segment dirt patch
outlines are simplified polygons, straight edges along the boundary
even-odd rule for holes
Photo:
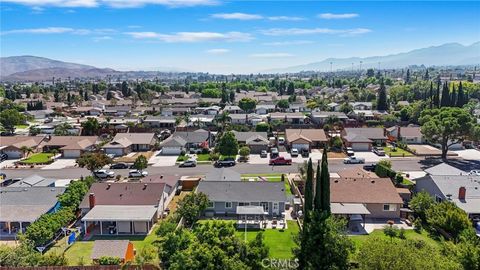
[[[148,160],[154,155],[154,152],[152,151],[148,151],[146,152],[135,152],[135,154],[131,156],[125,156],[117,158],[114,159],[115,162],[119,162],[132,163],[136,160],[136,158],[142,155],[146,157],[147,161]]]
[[[346,154],[342,152],[327,152],[327,157],[330,158],[345,158],[346,156]]]
[[[181,195],[174,196],[173,198],[167,206],[170,211],[170,213],[174,213],[176,211],[177,207],[177,203],[185,197],[189,192],[183,191],[179,194]]]

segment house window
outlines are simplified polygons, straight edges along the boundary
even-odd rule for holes
[[[225,202],[225,208],[232,208],[232,202]]]
[[[396,211],[396,205],[392,204],[384,204],[383,207],[383,211]]]
[[[273,204],[273,208],[274,212],[276,210],[278,210],[278,203],[276,202],[274,203]]]
[[[267,202],[262,202],[261,205],[263,208],[265,212],[269,212],[269,203]]]
[[[242,206],[248,206],[251,204],[248,202],[239,202],[239,204],[237,205]]]
[[[208,208],[214,208],[214,202],[213,201],[209,201],[208,206]]]

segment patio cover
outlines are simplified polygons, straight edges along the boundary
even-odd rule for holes
[[[86,214],[82,219],[82,221],[151,221],[157,212],[157,208],[153,206],[149,205],[142,206],[138,205],[131,206],[123,205],[97,205]]]
[[[372,213],[362,204],[344,203],[331,203],[331,212],[334,214],[352,214],[350,215],[356,214],[360,215],[365,214],[367,215]]]
[[[263,208],[263,206],[237,206],[236,210],[236,214],[243,215],[264,215],[266,214]]]

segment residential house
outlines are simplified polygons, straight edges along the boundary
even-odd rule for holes
[[[260,154],[262,150],[268,150],[269,142],[268,137],[266,132],[243,132],[233,131],[234,134],[239,144],[248,146],[250,148],[251,154]]]
[[[372,110],[372,102],[350,102],[350,104],[353,108],[353,110]]]
[[[328,107],[331,111],[338,112],[340,111],[341,104],[334,102],[327,104]]]
[[[42,215],[46,213],[51,213],[57,211],[59,207],[58,198],[66,189],[62,187],[52,187],[48,186],[44,187],[39,187],[35,186],[31,187],[21,186],[23,187],[0,187],[0,236],[7,238],[13,237],[19,232],[24,232],[26,227],[37,219]]]
[[[91,258],[94,264],[99,264],[102,257],[116,258],[120,259],[120,264],[125,264],[125,263],[134,261],[135,257],[135,251],[133,243],[128,240],[95,240],[93,246],[91,254]]]
[[[333,214],[350,216],[353,215],[365,215],[372,219],[396,219],[400,218],[400,209],[403,205],[403,201],[392,182],[389,178],[342,178],[333,180],[330,183],[332,211]],[[353,210],[361,210],[362,212],[351,211],[350,213],[346,212],[351,206]],[[335,210],[341,210],[342,212]]]
[[[168,203],[169,194],[165,192],[166,183],[93,183],[79,207],[81,211],[84,230],[87,234],[113,235],[124,234],[130,235],[141,234],[148,234],[152,227],[163,214]]]
[[[210,132],[203,130],[197,130],[192,132],[176,132],[168,138],[161,142],[162,155],[178,155],[182,153],[182,151],[195,152],[200,152],[210,147],[210,143],[212,138]]]
[[[174,129],[176,125],[176,118],[173,116],[152,116],[148,115],[143,121],[144,125],[148,127],[155,128],[159,128]]]
[[[310,116],[312,120],[312,122],[321,125],[325,124],[325,122],[330,118],[328,117],[333,117],[344,123],[349,119],[347,115],[345,113],[341,112],[331,111],[333,112],[325,111],[319,111],[317,112],[312,112]]]
[[[103,109],[101,108],[96,107],[92,106],[83,106],[81,107],[75,107],[70,110],[71,113],[81,115],[98,116],[102,114]]]
[[[161,111],[161,115],[164,116],[179,116],[184,115],[191,112],[190,108],[178,107],[171,107],[167,108],[162,108]]]
[[[386,131],[388,137],[394,140],[400,141],[404,143],[411,144],[422,144],[426,143],[426,141],[423,136],[421,132],[421,128],[419,127],[412,126],[406,127],[396,126],[392,126],[394,127],[387,128]]]
[[[52,115],[55,112],[51,109],[47,109],[43,110],[36,110],[26,111],[25,114],[29,116],[34,118],[35,120],[39,120],[44,119]]]
[[[215,105],[207,107],[196,107],[194,110],[195,112],[199,114],[212,115],[218,115],[221,110],[221,108],[219,106]]]
[[[259,209],[249,209],[256,211],[261,210],[259,214],[251,213],[254,215],[265,215],[271,217],[277,216],[281,217],[285,210],[285,204],[287,200],[285,193],[285,186],[283,182],[253,181],[200,181],[196,191],[206,194],[210,201],[208,208],[204,212],[205,216],[213,216],[244,215],[244,207],[255,207]]]
[[[323,129],[285,129],[285,139],[286,143],[291,149],[295,148],[299,151],[303,149],[309,150],[313,148],[320,148],[324,146],[328,141],[328,139]]]
[[[17,159],[22,158],[24,154],[22,151],[22,147],[26,147],[31,148],[33,152],[37,152],[40,147],[40,145],[45,138],[41,136],[5,136],[0,138],[0,152],[6,154],[8,157],[8,159]]]
[[[346,147],[352,147],[354,151],[370,151],[373,144],[381,145],[386,143],[387,138],[384,134],[384,130],[381,128],[345,128],[341,134],[343,140]]]
[[[115,116],[122,117],[126,115],[131,112],[132,108],[130,105],[122,105],[118,106],[107,106],[103,112],[104,115],[109,116]]]
[[[446,176],[448,175],[450,176],[467,175],[467,172],[464,171],[457,168],[446,163],[441,163],[437,165],[436,165],[424,170],[424,172],[428,175],[432,175],[437,176],[442,175]]]
[[[149,151],[153,149],[156,143],[156,137],[154,133],[117,133],[112,141],[102,147],[106,154],[111,154],[115,156],[122,156],[127,154],[131,152]]]
[[[480,176],[462,175],[426,175],[425,177],[417,178],[416,181],[415,191],[420,192],[424,191],[430,194],[437,202],[446,201],[452,202],[467,213],[470,218],[480,218]]]
[[[238,106],[236,105],[228,105],[223,108],[223,112],[228,112],[230,114],[241,114],[245,112]]]
[[[216,168],[208,172],[203,180],[204,181],[241,181],[241,174],[229,168],[221,167],[223,168]]]
[[[279,121],[286,124],[293,125],[301,125],[309,122],[306,116],[302,113],[297,112],[293,113],[286,113],[276,112],[274,113],[270,113],[269,116],[270,121]]]
[[[275,111],[276,109],[276,105],[274,104],[257,104],[255,109],[255,113],[259,115],[266,115]]]
[[[76,158],[80,157],[83,153],[94,150],[97,143],[98,137],[96,136],[49,136],[44,144],[43,149],[44,152],[50,152],[54,149],[58,149],[64,158]]]
[[[55,183],[57,180],[55,179],[47,178],[34,174],[20,180],[12,183],[9,187],[56,187]]]

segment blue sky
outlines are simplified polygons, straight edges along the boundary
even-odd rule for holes
[[[1,0],[1,56],[32,55],[123,70],[156,70],[168,68],[219,73],[246,73],[319,61],[331,57],[372,56],[403,52],[414,49],[452,42],[468,45],[480,40],[480,3],[476,1],[463,2],[453,1],[398,2],[388,1],[358,2],[280,1],[166,0]]]

